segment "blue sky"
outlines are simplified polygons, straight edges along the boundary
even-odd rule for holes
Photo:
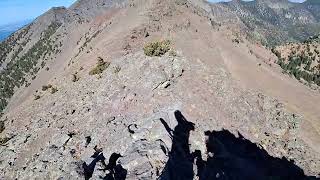
[[[0,0],[0,26],[13,23],[18,23],[29,19],[33,19],[38,16],[42,14],[48,10],[52,7],[59,6],[70,6],[76,0]]]
[[[9,24],[22,22],[28,20],[33,19],[40,15],[52,7],[59,6],[64,6],[68,7],[69,6],[74,2],[77,0],[0,0],[0,26],[6,25]],[[208,0],[212,2],[225,1],[229,1],[227,0]],[[293,0],[291,1],[300,2],[304,0],[302,0]]]

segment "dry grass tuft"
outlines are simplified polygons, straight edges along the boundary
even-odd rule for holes
[[[162,40],[164,41],[159,41],[151,42],[145,45],[144,50],[145,55],[150,56],[161,56],[168,52],[170,49],[171,42],[168,40]]]
[[[93,68],[89,73],[89,75],[93,75],[100,74],[110,66],[110,62],[106,62],[100,57],[98,58],[98,62],[96,66],[96,67]]]

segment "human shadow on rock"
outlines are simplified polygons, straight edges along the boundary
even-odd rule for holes
[[[290,161],[285,158],[278,158],[270,156],[266,151],[250,141],[244,138],[240,133],[238,138],[227,130],[220,131],[205,132],[207,139],[206,145],[208,161],[204,161],[198,157],[195,161],[202,166],[197,165],[199,180],[224,179],[242,179],[246,180],[265,179],[290,179],[294,180],[299,179],[312,179],[312,177],[306,177],[303,170],[296,165],[295,165],[293,161]]]
[[[90,164],[88,165],[84,162],[82,166],[84,168],[83,169],[85,180],[89,180],[93,175],[94,172],[96,168],[97,163],[101,163],[101,164],[103,167],[103,169],[99,169],[99,170],[108,171],[108,172],[105,177],[100,177],[101,179],[108,180],[125,180],[127,175],[127,170],[122,167],[121,164],[117,164],[117,160],[121,157],[123,157],[120,154],[114,153],[110,156],[108,164],[105,163],[105,158],[102,152],[102,149],[96,149],[95,147],[95,153],[90,157],[94,158]]]
[[[169,154],[169,159],[161,175],[160,179],[164,179],[185,180],[192,180],[194,175],[193,172],[193,158],[189,146],[189,141],[190,131],[194,131],[194,124],[186,120],[186,118],[182,115],[180,111],[176,111],[174,114],[178,124],[173,130],[171,130],[165,120],[161,119],[160,120],[168,132],[172,139],[172,146],[171,150]]]
[[[125,180],[127,175],[127,170],[122,167],[121,164],[117,164],[117,160],[121,157],[123,157],[120,154],[114,153],[110,156],[108,165],[105,166],[107,167],[103,170],[107,170],[110,172],[102,179],[107,180]]]
[[[257,180],[284,179],[292,180],[303,179],[317,179],[314,177],[306,177],[303,170],[290,161],[285,158],[278,158],[270,156],[265,150],[260,148],[254,143],[244,138],[240,133],[238,138],[227,130],[217,131],[208,131],[204,133],[207,137],[206,146],[207,150],[206,154],[207,160],[202,159],[202,153],[200,150],[190,153],[189,142],[190,131],[194,131],[194,123],[187,121],[180,111],[176,111],[175,116],[178,124],[172,131],[169,127],[165,120],[161,119],[163,125],[170,135],[172,134],[172,145],[171,152],[169,152],[169,158],[159,178],[162,180],[190,180],[196,178],[197,175],[200,180],[224,179],[229,180]]]

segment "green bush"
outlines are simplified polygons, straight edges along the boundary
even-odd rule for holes
[[[51,90],[51,94],[53,94],[57,92],[59,90],[55,87],[52,87]]]
[[[39,95],[34,95],[34,100],[37,100],[41,98],[41,96]]]
[[[51,84],[48,85],[43,85],[42,87],[42,91],[45,91],[53,87],[52,86]]]
[[[97,62],[96,68],[95,66],[89,73],[89,75],[93,75],[100,74],[110,66],[110,62],[106,62],[101,58],[99,56],[98,60],[98,64]]]
[[[7,143],[11,138],[5,137],[0,137],[0,145],[3,145]]]
[[[72,74],[72,82],[76,82],[80,79],[79,78],[76,74]]]
[[[151,42],[145,45],[144,50],[145,55],[150,56],[161,56],[168,52],[170,49],[171,42],[168,40],[162,40],[164,41],[159,41]]]

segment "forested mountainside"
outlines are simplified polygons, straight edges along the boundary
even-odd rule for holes
[[[292,75],[298,80],[302,79],[309,83],[313,83],[320,86],[320,38],[318,34],[309,38],[301,43],[290,43],[283,45],[275,47],[275,48],[271,50],[275,53],[278,58],[277,62],[284,71],[284,72]]]

